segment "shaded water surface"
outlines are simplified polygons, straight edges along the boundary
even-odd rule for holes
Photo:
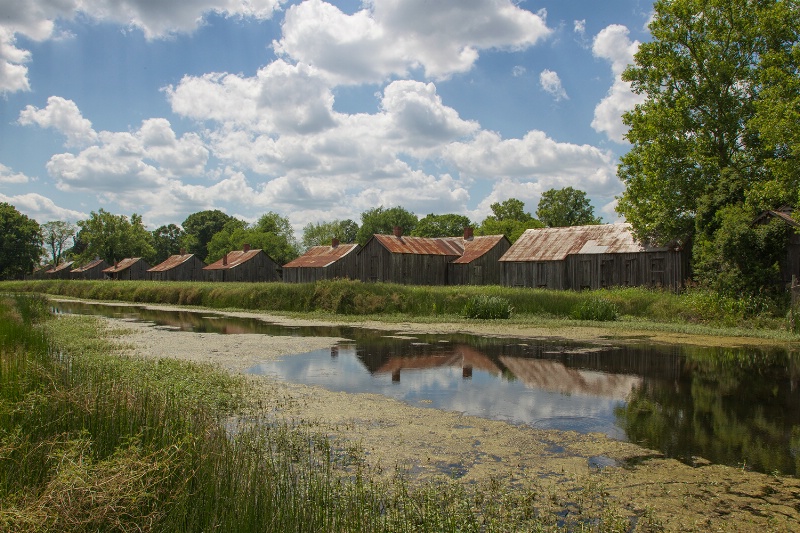
[[[522,339],[460,335],[408,335],[349,327],[289,327],[248,318],[236,318],[205,312],[151,310],[139,307],[60,302],[53,306],[54,312],[93,314],[146,321],[160,327],[207,333],[252,333],[273,335],[342,337],[349,340],[334,347],[256,365],[249,372],[340,391],[380,393],[415,405],[427,406],[542,428],[604,433],[614,438],[635,442],[690,464],[702,459],[769,473],[800,474],[800,355],[779,349],[709,348],[648,344],[594,345],[542,339]]]

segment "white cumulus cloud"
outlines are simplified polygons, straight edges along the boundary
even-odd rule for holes
[[[555,101],[557,101],[569,99],[565,89],[563,88],[561,80],[557,72],[546,69],[541,72],[539,77],[540,85],[544,91],[554,97]]]
[[[52,96],[48,98],[46,107],[41,109],[31,105],[26,106],[20,113],[18,122],[23,125],[30,125],[35,124],[43,128],[52,128],[66,136],[68,146],[81,146],[97,141],[97,134],[92,127],[92,122],[83,117],[76,104],[72,101],[56,96]]]

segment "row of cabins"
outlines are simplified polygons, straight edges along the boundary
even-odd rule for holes
[[[330,246],[316,246],[309,249],[303,255],[280,267],[265,252],[245,246],[243,250],[230,252],[216,263],[206,265],[191,253],[175,255],[152,268],[140,258],[129,258],[109,266],[101,262],[74,269],[68,263],[48,272],[52,277],[63,277],[63,272],[76,279],[148,279],[160,281],[280,281],[302,283],[344,278],[373,282],[390,282],[419,285],[498,285],[579,290],[618,286],[651,286],[679,288],[688,276],[688,256],[677,246],[651,247],[635,241],[629,224],[602,225],[533,229],[528,230],[512,245],[504,235],[474,236],[471,228],[466,228],[463,237],[431,238],[404,236],[398,227],[392,235],[375,235],[362,247],[356,244],[343,244],[334,239]]]

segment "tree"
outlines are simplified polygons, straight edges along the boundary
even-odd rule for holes
[[[189,253],[194,253],[200,260],[205,260],[208,254],[207,247],[213,236],[222,229],[225,225],[232,217],[218,210],[206,210],[189,215],[181,225],[184,231],[183,246]]]
[[[153,240],[153,246],[155,250],[155,254],[153,262],[157,264],[162,262],[171,256],[180,253],[182,240],[184,236],[183,230],[178,226],[174,224],[170,224],[161,226],[152,232]]]
[[[57,265],[61,263],[66,249],[73,241],[77,231],[77,227],[72,223],[64,221],[52,221],[41,225],[42,239],[43,245],[52,260],[53,264]]]
[[[38,264],[41,254],[41,228],[36,221],[19,212],[13,205],[3,202],[0,206],[0,279],[20,279],[32,272],[34,267]]]
[[[335,220],[331,222],[311,223],[307,224],[303,229],[303,234],[301,242],[304,248],[309,248],[313,246],[330,245],[334,237],[343,243],[351,243],[355,242],[358,231],[358,224],[348,218],[344,220]]]
[[[541,197],[536,213],[537,218],[547,227],[561,227],[585,225],[594,225],[602,223],[600,218],[594,216],[593,208],[584,191],[578,190],[570,187],[559,189],[551,189],[544,192]]]
[[[441,215],[429,214],[420,219],[412,234],[413,236],[426,237],[450,237],[462,235],[465,228],[472,227],[472,223],[468,217],[462,215],[452,214],[443,214]]]
[[[153,261],[156,253],[152,243],[152,235],[143,225],[141,216],[134,213],[130,219],[123,215],[115,215],[101,209],[97,212],[90,212],[90,219],[78,221],[79,231],[76,238],[76,243],[80,243],[83,248],[76,259],[82,262],[90,261],[98,257],[109,263],[113,263],[118,260],[130,257],[142,257],[149,262]]]
[[[399,206],[386,209],[382,206],[361,213],[361,226],[358,231],[356,241],[359,244],[363,246],[374,234],[392,234],[394,227],[400,227],[405,234],[412,234],[418,222],[418,218],[414,214]]]
[[[798,173],[793,152],[800,127],[789,118],[798,101],[798,9],[795,1],[769,0],[657,0],[650,30],[653,40],[639,46],[634,65],[627,67],[622,76],[645,101],[623,116],[632,148],[621,160],[617,174],[626,186],[616,209],[631,223],[637,238],[657,244],[694,241],[693,259],[696,264],[709,264],[715,260],[703,255],[713,252],[718,232],[736,233],[738,226],[725,228],[741,218],[732,216],[729,207],[752,216],[760,210],[778,208],[788,200],[794,205],[798,199]],[[701,270],[701,283],[713,283],[713,268],[704,279]]]
[[[529,213],[524,211],[524,202],[515,198],[511,198],[502,202],[496,202],[490,205],[493,214],[487,217],[476,230],[477,235],[495,235],[504,234],[512,243],[516,241],[526,229],[539,228],[543,227],[543,224],[537,220]]]
[[[211,263],[220,259],[227,253],[233,250],[241,250],[246,243],[254,249],[261,249],[277,263],[282,265],[290,261],[300,254],[288,219],[273,212],[269,212],[261,217],[255,224],[249,225],[244,221],[233,218],[226,223],[222,230],[216,233],[207,246],[209,252],[206,262]]]

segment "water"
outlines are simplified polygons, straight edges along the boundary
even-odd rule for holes
[[[542,428],[603,433],[617,439],[635,442],[690,464],[704,460],[771,473],[800,475],[800,355],[780,349],[679,347],[643,343],[591,345],[548,339],[518,339],[461,335],[405,335],[347,327],[288,327],[251,319],[233,318],[211,313],[148,310],[144,308],[58,302],[53,311],[103,315],[147,321],[158,327],[208,333],[257,333],[275,335],[340,337],[350,340],[334,347],[263,363],[251,368],[250,372],[339,391],[379,393],[415,405],[448,410]]]

